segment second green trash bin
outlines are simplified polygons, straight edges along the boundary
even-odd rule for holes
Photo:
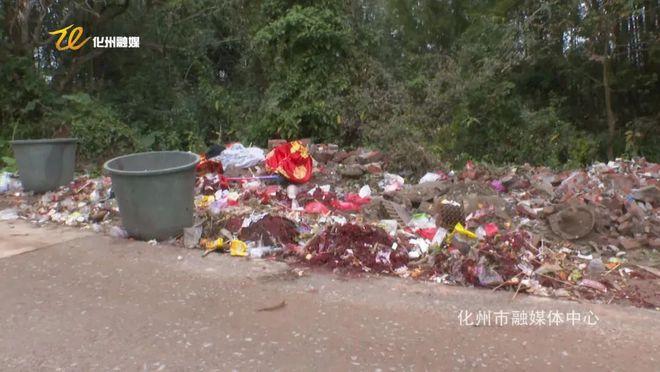
[[[123,225],[130,236],[139,239],[148,240],[152,239],[163,240],[182,234],[183,228],[193,226],[195,167],[201,157],[190,152],[170,151],[131,154],[111,159],[104,164],[104,170],[112,177],[112,187],[117,199]]]

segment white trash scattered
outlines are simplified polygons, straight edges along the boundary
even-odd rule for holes
[[[226,170],[231,167],[242,168],[247,168],[255,166],[261,163],[265,160],[265,155],[263,150],[257,147],[244,147],[241,143],[236,143],[223,151],[218,157],[222,164],[224,169]]]
[[[8,221],[15,220],[19,218],[17,211],[15,208],[5,208],[7,209],[0,210],[0,220],[4,221]]]

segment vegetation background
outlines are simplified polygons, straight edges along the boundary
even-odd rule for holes
[[[644,156],[653,161],[660,161],[660,44],[660,1],[616,0],[498,0],[302,0],[120,0],[114,1],[0,0],[0,155],[11,156],[8,140],[69,135],[82,138],[81,156],[96,165],[114,154],[150,149],[183,149],[200,152],[208,143],[238,141],[264,146],[268,138],[310,137],[319,142],[335,142],[345,146],[367,145],[388,151],[397,167],[417,173],[440,161],[458,165],[468,159],[497,163],[525,163],[568,167],[619,156]],[[83,26],[86,36],[140,36],[140,49],[94,49],[90,43],[78,51],[56,51],[49,32],[73,24]]]

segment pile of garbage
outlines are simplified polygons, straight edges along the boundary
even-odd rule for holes
[[[387,172],[387,156],[378,151],[361,148],[347,152],[332,144],[309,144],[299,141],[274,143],[270,152],[237,144],[205,154],[198,174],[195,203],[197,223],[176,240],[187,248],[202,248],[204,255],[224,251],[233,256],[276,259],[299,264],[326,267],[342,273],[375,273],[539,295],[622,303],[654,308],[660,308],[660,165],[640,159],[596,163],[584,169],[557,172],[545,167],[522,166],[497,168],[468,162],[463,170],[434,169],[417,180]],[[109,179],[80,177],[67,187],[42,195],[25,194],[15,185],[2,191],[0,219],[22,218],[39,223],[52,222],[85,227],[123,237]]]
[[[3,197],[4,204],[10,206],[0,211],[0,220],[6,220],[22,218],[37,224],[54,223],[63,224],[69,226],[86,227],[98,232],[105,231],[115,231],[114,227],[119,224],[119,212],[116,202],[111,193],[111,182],[109,177],[90,178],[89,176],[80,176],[68,185],[62,187],[55,191],[37,195],[23,192],[19,180],[6,172],[3,177],[8,180],[6,189],[0,188],[0,193]]]

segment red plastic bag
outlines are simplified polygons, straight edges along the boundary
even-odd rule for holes
[[[306,213],[313,214],[321,214],[326,215],[330,213],[330,211],[323,203],[316,201],[312,201],[306,205],[304,209]]]
[[[499,233],[499,229],[497,225],[494,223],[488,223],[483,226],[483,227],[487,237],[492,237],[498,234]]]
[[[205,154],[201,154],[199,163],[196,166],[196,171],[198,176],[202,176],[208,173],[217,174],[223,174],[223,166],[220,160],[216,159],[207,159]]]
[[[266,168],[271,172],[276,172],[280,174],[288,180],[294,183],[305,183],[312,177],[312,159],[306,146],[299,141],[293,141],[278,146],[272,149],[267,155],[265,161]]]
[[[353,193],[348,193],[345,198],[345,201],[348,202],[361,206],[365,204],[367,204],[371,201],[371,197],[361,197],[357,194]]]
[[[415,232],[421,237],[428,240],[433,240],[434,237],[437,231],[437,228],[434,228],[430,228],[419,229]]]
[[[331,203],[333,207],[339,210],[349,212],[359,212],[361,209],[361,205],[351,202],[344,201],[338,200],[333,200]]]

